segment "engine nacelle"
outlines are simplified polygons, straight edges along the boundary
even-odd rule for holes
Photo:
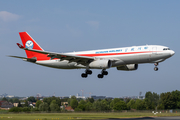
[[[113,61],[104,59],[102,60],[98,60],[92,61],[89,65],[90,68],[101,69],[106,69],[111,67],[112,66],[112,62]]]
[[[137,70],[138,68],[138,64],[128,64],[130,65],[126,65],[117,67],[117,70],[121,70],[128,71]]]

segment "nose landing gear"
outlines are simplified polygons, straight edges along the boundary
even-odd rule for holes
[[[157,68],[158,64],[158,63],[153,64],[155,65],[154,70],[157,71],[158,71],[158,66]]]

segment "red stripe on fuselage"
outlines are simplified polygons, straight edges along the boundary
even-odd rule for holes
[[[90,54],[76,54],[79,56],[86,56],[91,57],[102,56],[106,56],[119,55],[124,55],[133,54],[146,53],[152,53],[152,51],[145,51],[143,52],[131,52],[117,53],[104,53]]]

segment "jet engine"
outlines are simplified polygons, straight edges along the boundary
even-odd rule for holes
[[[137,70],[138,68],[138,64],[130,64],[126,65],[117,67],[117,70],[130,71]]]
[[[89,65],[90,68],[101,69],[106,69],[111,67],[112,65],[112,61],[110,60],[104,59],[102,60],[98,60],[92,61]]]

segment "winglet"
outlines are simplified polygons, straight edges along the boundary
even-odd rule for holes
[[[18,47],[22,49],[25,48],[24,46],[18,43],[17,42]]]

